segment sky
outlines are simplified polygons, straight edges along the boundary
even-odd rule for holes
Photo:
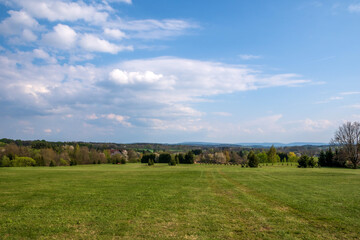
[[[58,0],[0,0],[0,138],[7,138],[28,140],[43,139],[50,141],[82,141],[128,143],[141,142],[174,143],[199,141],[204,142],[238,143],[245,142],[329,142],[339,125],[347,121],[360,121],[360,0],[293,1],[283,0],[222,0],[84,0],[80,1]]]

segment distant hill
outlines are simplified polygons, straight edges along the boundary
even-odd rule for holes
[[[221,143],[201,142],[183,142],[176,145],[200,146],[227,146],[236,146],[255,147],[270,147],[273,145],[276,147],[283,147],[302,146],[324,146],[328,145],[328,143],[310,142],[303,142],[283,143],[272,142],[256,143],[239,143],[231,144]]]

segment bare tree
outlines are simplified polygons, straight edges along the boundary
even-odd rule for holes
[[[335,133],[334,139],[331,140],[331,143],[341,148],[346,158],[352,162],[354,170],[356,168],[359,163],[360,157],[359,159],[360,147],[360,123],[358,122],[347,122],[340,126],[338,130]]]

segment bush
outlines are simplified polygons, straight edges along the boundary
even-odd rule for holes
[[[61,158],[60,159],[60,165],[63,166],[68,166],[69,164],[68,163],[65,159]]]
[[[170,159],[169,163],[167,163],[171,166],[176,166],[176,162],[175,159]]]
[[[21,167],[34,166],[36,165],[36,161],[33,159],[29,157],[14,157],[16,158],[11,161],[11,165],[15,167]]]
[[[148,166],[150,166],[154,165],[154,163],[153,159],[149,159],[148,164]]]
[[[3,156],[3,157],[0,164],[1,167],[10,167],[11,166],[11,162],[9,158],[7,156]]]
[[[308,166],[308,167],[312,168],[316,166],[316,162],[314,158],[315,157],[311,157],[310,159],[309,157]]]
[[[120,161],[121,164],[126,164],[126,159],[125,158],[121,158]]]
[[[49,164],[49,167],[54,167],[55,165],[54,161],[52,159]]]

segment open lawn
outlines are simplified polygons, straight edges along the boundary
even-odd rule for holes
[[[0,168],[0,239],[195,239],[360,239],[360,170],[344,169],[299,169],[293,166],[271,166],[255,169],[243,168],[236,166],[186,165],[172,167],[158,164],[151,167],[139,164],[128,164],[124,165],[96,165],[65,167],[56,167]]]

